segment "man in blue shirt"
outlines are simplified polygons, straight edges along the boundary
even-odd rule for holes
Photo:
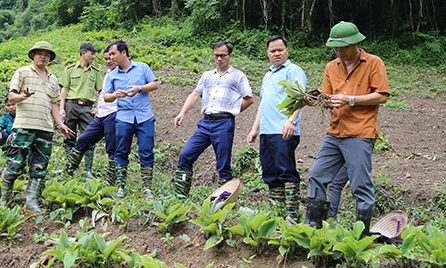
[[[284,87],[277,84],[282,80],[289,79],[298,82],[304,89],[306,86],[307,78],[303,70],[288,59],[288,53],[287,40],[279,35],[274,35],[267,42],[267,51],[268,57],[273,65],[269,69],[263,79],[260,94],[262,99],[253,125],[251,130],[247,137],[247,142],[253,146],[257,137],[260,133],[260,159],[262,167],[262,175],[263,179],[269,188],[269,195],[270,199],[273,204],[277,203],[282,204],[285,200],[287,213],[287,220],[297,221],[299,196],[298,195],[299,190],[300,176],[296,168],[295,151],[300,141],[300,128],[299,123],[301,116],[300,110],[296,110],[289,118],[280,112],[277,106],[286,96]]]
[[[125,186],[127,174],[127,167],[129,163],[128,157],[130,153],[133,135],[137,136],[138,150],[140,159],[141,175],[143,182],[143,193],[146,198],[153,198],[151,190],[151,184],[153,176],[154,154],[153,150],[154,146],[155,118],[151,106],[149,92],[158,89],[158,81],[151,69],[146,63],[130,61],[130,55],[128,50],[128,46],[124,41],[120,40],[110,44],[109,51],[110,58],[114,61],[117,66],[108,76],[105,84],[104,95],[105,102],[111,102],[117,99],[118,111],[116,117],[116,150],[115,154],[116,176],[118,187],[117,197],[125,197]]]

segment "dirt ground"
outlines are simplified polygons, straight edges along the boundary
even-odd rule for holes
[[[407,112],[399,109],[380,108],[379,122],[382,135],[389,141],[392,149],[387,154],[378,152],[373,155],[373,176],[381,172],[395,185],[404,189],[410,204],[418,206],[427,204],[434,185],[444,185],[446,177],[446,102],[441,100],[411,98],[404,101],[411,108]],[[198,227],[186,222],[171,235],[177,236],[186,233],[192,240],[187,243],[180,239],[174,239],[174,248],[159,239],[165,235],[158,228],[146,229],[135,222],[130,223],[126,232],[116,226],[109,226],[108,230],[114,231],[110,238],[115,238],[124,233],[127,237],[125,244],[142,254],[148,254],[157,250],[156,258],[166,262],[169,267],[174,267],[174,263],[178,262],[190,267],[204,267],[213,262],[215,267],[249,267],[278,267],[277,250],[265,250],[254,258],[251,264],[240,262],[242,258],[248,259],[256,253],[239,240],[240,250],[228,247],[203,251],[203,247],[206,240]],[[201,116],[198,107],[189,112],[181,127],[173,128],[173,119],[180,110],[184,101],[193,88],[189,86],[184,88],[163,83],[158,91],[151,94],[156,120],[156,143],[166,142],[174,144],[184,144],[196,128],[196,122]],[[23,235],[22,240],[11,246],[6,238],[0,238],[0,267],[26,267],[42,258],[44,251],[50,249],[51,245],[44,243],[34,243],[33,234],[37,232],[35,221],[35,217],[29,217],[17,230]],[[303,110],[301,143],[296,152],[296,158],[301,166],[311,167],[328,126],[328,117],[321,121],[321,113],[315,108],[307,107]],[[236,118],[236,133],[234,141],[234,152],[246,146],[246,136],[251,128],[260,99],[256,97],[253,105]],[[199,176],[213,171],[214,166],[212,150],[208,150],[199,159],[194,173]],[[58,232],[62,226],[47,219],[41,226],[46,226],[45,233]],[[314,267],[310,262],[290,259],[285,267]],[[70,236],[77,231],[77,224],[67,228]],[[301,173],[303,181],[307,181],[308,172]]]

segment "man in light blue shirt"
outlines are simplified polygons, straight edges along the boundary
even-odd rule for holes
[[[295,151],[300,141],[300,128],[299,123],[301,116],[300,110],[296,110],[289,118],[280,112],[277,106],[286,96],[284,87],[277,84],[282,80],[289,79],[298,82],[304,89],[306,86],[307,78],[303,70],[288,59],[288,49],[286,39],[278,35],[274,35],[267,41],[267,52],[269,60],[274,64],[268,70],[262,81],[262,87],[260,91],[260,95],[262,99],[251,131],[247,137],[247,143],[254,145],[257,137],[260,133],[260,159],[262,167],[262,175],[263,179],[269,188],[269,195],[270,199],[273,204],[286,202],[287,220],[297,221],[298,208],[299,198],[298,194],[299,190],[300,176],[296,168],[295,155]]]
[[[138,152],[140,159],[141,175],[143,182],[143,193],[146,198],[154,198],[151,190],[151,186],[153,175],[154,155],[153,148],[154,148],[155,118],[151,106],[149,92],[158,89],[158,81],[151,69],[146,63],[131,61],[127,45],[124,41],[120,40],[110,44],[109,51],[110,56],[117,66],[108,76],[106,81],[104,99],[107,102],[111,102],[117,99],[118,111],[116,117],[116,150],[115,154],[116,176],[118,187],[117,197],[125,197],[125,186],[127,174],[127,167],[129,163],[128,157],[130,153],[133,135],[137,136]]]

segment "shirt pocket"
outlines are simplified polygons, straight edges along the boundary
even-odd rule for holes
[[[70,80],[70,88],[76,88],[80,86],[81,80],[81,75],[72,75],[70,78],[71,82]]]

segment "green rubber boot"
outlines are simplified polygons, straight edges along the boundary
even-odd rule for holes
[[[84,160],[86,177],[89,178],[95,178],[95,177],[92,171],[92,167],[94,158],[94,149],[90,149],[86,151],[85,154]]]
[[[114,160],[110,160],[109,158],[107,166],[105,168],[105,177],[104,184],[107,186],[114,186],[116,182],[116,172]]]
[[[273,206],[277,204],[278,204],[282,206],[285,202],[285,188],[283,187],[271,187],[270,185],[269,190],[269,201]]]
[[[286,221],[288,224],[297,223],[299,220],[298,214],[299,204],[299,184],[297,183],[292,182],[288,182],[286,183],[285,184],[285,189],[286,217]]]
[[[40,207],[39,199],[42,189],[42,183],[43,179],[41,179],[31,178],[26,190],[26,203],[25,207],[26,209],[34,212],[39,213],[45,212],[45,210]]]
[[[83,156],[83,154],[79,151],[73,148],[74,149],[71,149],[69,154],[67,158],[67,161],[64,167],[64,173],[70,175],[68,176],[72,176],[75,170],[78,168]]]
[[[127,166],[116,166],[116,180],[118,185],[117,196],[118,198],[122,198],[125,197],[125,188],[127,173]]]
[[[12,199],[12,195],[14,182],[15,179],[9,179],[10,175],[3,172],[2,177],[1,195],[0,200],[0,207],[5,208],[7,208],[9,205]]]
[[[143,182],[143,195],[144,195],[146,199],[153,199],[154,197],[153,192],[152,194],[151,188],[153,176],[153,167],[141,167],[141,175]]]
[[[174,182],[175,192],[179,195],[183,197],[187,197],[189,193],[192,181],[192,171],[176,170],[175,175]]]

